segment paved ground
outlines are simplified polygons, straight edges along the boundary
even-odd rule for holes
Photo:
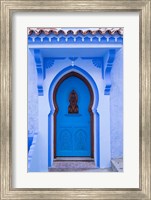
[[[94,161],[89,160],[85,161],[77,161],[69,160],[71,161],[67,160],[64,160],[60,161],[54,161],[53,166],[50,168],[49,169],[50,172],[112,172],[112,169],[111,168],[105,169],[96,168]]]
[[[94,161],[94,159],[89,157],[57,157],[54,161],[53,166],[50,168],[49,169],[50,172],[123,172],[123,158],[112,159],[111,162],[111,168],[101,169],[96,167]]]

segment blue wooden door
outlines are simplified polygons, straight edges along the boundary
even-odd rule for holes
[[[89,108],[90,102],[90,93],[88,88],[86,84],[80,78],[73,76],[71,76],[63,81],[57,90],[56,99],[58,110],[56,118],[56,156],[91,156],[91,149],[90,118]]]

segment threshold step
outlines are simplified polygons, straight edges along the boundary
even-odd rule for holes
[[[57,157],[53,160],[56,161],[94,161],[94,158],[88,157]]]

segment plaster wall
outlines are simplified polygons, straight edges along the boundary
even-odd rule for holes
[[[123,58],[123,49],[121,48],[117,53],[115,58],[115,62],[114,62],[111,74],[111,78],[112,86],[110,96],[110,113],[111,135],[111,157],[114,158],[119,158],[123,157]]]
[[[35,63],[34,58],[30,50],[28,50],[28,134],[33,136],[36,133],[38,133],[38,100],[37,83],[37,76]]]

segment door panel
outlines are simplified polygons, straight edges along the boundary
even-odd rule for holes
[[[56,97],[56,101],[58,109],[56,120],[56,156],[90,156],[91,154],[91,141],[90,114],[88,108],[89,110],[90,100],[90,94],[89,90],[87,86],[80,78],[73,76],[71,76],[63,81],[60,85],[57,91]],[[74,109],[68,109],[72,107]]]

